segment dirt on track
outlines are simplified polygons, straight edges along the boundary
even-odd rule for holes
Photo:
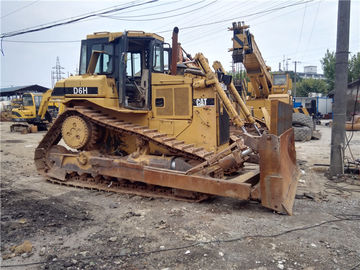
[[[325,176],[326,166],[313,166],[317,163],[329,164],[330,146],[330,128],[321,125],[322,140],[296,144],[298,162],[302,171],[293,216],[278,215],[256,203],[217,197],[202,203],[193,203],[76,189],[49,183],[37,174],[33,161],[34,150],[44,133],[20,134],[9,132],[10,123],[2,122],[0,126],[1,136],[1,241],[1,269],[259,269],[360,269],[360,263],[360,179],[339,179],[342,183],[329,182]],[[21,245],[26,239],[33,245],[31,251],[15,255],[12,247]],[[360,157],[360,132],[352,138],[351,149],[354,156]]]

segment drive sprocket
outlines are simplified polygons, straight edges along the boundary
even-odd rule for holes
[[[64,142],[70,147],[74,149],[81,149],[85,147],[87,143],[91,140],[91,125],[86,122],[82,117],[75,115],[71,115],[64,120],[61,131]]]

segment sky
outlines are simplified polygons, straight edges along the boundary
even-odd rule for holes
[[[216,60],[221,61],[226,70],[231,70],[231,54],[228,50],[232,45],[232,34],[228,29],[233,21],[246,21],[267,64],[275,72],[284,59],[288,59],[288,70],[294,70],[294,61],[301,61],[297,65],[297,71],[303,72],[304,66],[316,65],[318,73],[322,73],[320,61],[328,49],[335,52],[338,1],[332,0],[251,1],[235,0],[184,0],[180,1],[168,0],[160,0],[149,3],[149,0],[120,1],[88,1],[84,0],[72,1],[16,1],[1,1],[0,11],[0,31],[2,35],[8,33],[71,18],[117,6],[125,7],[134,6],[105,16],[95,16],[82,21],[36,32],[6,38],[2,39],[1,70],[1,87],[18,86],[37,84],[50,88],[52,86],[51,73],[58,56],[64,72],[64,77],[75,73],[79,64],[80,40],[85,39],[87,34],[104,31],[119,32],[126,30],[137,30],[156,33],[164,37],[166,42],[171,43],[171,32],[175,26],[179,27],[179,41],[187,52],[194,56],[197,52],[201,52],[208,58],[210,63]],[[349,56],[351,56],[360,51],[360,0],[351,0]]]

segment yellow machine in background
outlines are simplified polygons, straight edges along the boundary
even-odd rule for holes
[[[11,108],[19,108],[22,104],[22,98],[15,98],[11,100]]]
[[[212,195],[226,196],[240,199],[261,201],[262,205],[276,211],[291,214],[296,190],[298,174],[291,123],[279,136],[268,134],[257,136],[248,134],[241,119],[224,90],[223,84],[230,85],[231,78],[221,76],[212,70],[203,54],[198,52],[191,61],[179,63],[179,47],[177,39],[178,28],[174,28],[172,48],[157,34],[133,31],[111,33],[103,32],[89,35],[81,44],[80,74],[57,82],[51,96],[63,97],[64,112],[59,115],[38,146],[35,152],[35,163],[38,171],[52,182],[71,186],[116,192],[123,192],[154,197],[164,197],[190,201],[201,201]],[[240,130],[241,137],[230,134],[230,120]],[[67,147],[58,144],[62,139]],[[290,123],[283,123],[285,128]]]
[[[232,55],[234,63],[243,63],[250,81],[247,90],[249,94],[246,98],[246,104],[254,116],[258,120],[263,121],[271,134],[280,134],[279,130],[283,126],[283,122],[291,121],[294,129],[294,136],[296,141],[306,141],[312,138],[320,138],[320,134],[314,130],[315,126],[311,117],[306,109],[303,110],[293,109],[293,103],[291,94],[292,82],[288,74],[283,72],[278,72],[270,73],[270,67],[266,66],[265,62],[256,43],[253,35],[248,31],[249,26],[244,24],[244,22],[233,23],[233,27],[229,29],[233,31],[233,42]],[[279,116],[272,120],[271,114]],[[287,109],[285,105],[289,105]],[[279,106],[276,104],[283,104]]]
[[[270,114],[271,116],[272,101],[280,101],[284,103],[292,105],[291,89],[292,84],[288,74],[282,73],[278,73],[270,74],[270,68],[266,65],[253,36],[248,29],[250,27],[242,22],[234,23],[231,29],[233,32],[233,47],[231,50],[234,63],[243,63],[250,81],[248,84],[248,92],[251,94],[247,96],[246,104],[252,112],[255,118],[265,121],[266,126],[267,126],[271,132]]]
[[[21,104],[13,108],[12,109],[12,121],[17,122],[17,124],[14,124],[10,127],[11,131],[26,131],[30,129],[30,126],[36,126],[38,130],[46,130],[49,123],[51,123],[58,114],[61,109],[61,101],[51,99],[52,90],[48,90],[44,93],[24,93],[21,100]]]
[[[275,94],[286,94],[291,95],[292,85],[292,81],[288,73],[286,72],[279,71],[277,72],[273,72],[271,73],[272,77],[272,93]]]

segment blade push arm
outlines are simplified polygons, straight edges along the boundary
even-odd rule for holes
[[[206,84],[208,85],[213,84],[217,92],[225,107],[225,108],[235,125],[241,128],[245,133],[244,123],[241,119],[239,115],[231,103],[220,83],[216,75],[211,69],[207,61],[207,60],[202,53],[199,53],[195,55],[195,61],[197,61],[203,70],[206,76]]]
[[[255,128],[259,135],[261,135],[255,120],[252,116],[248,108],[233,84],[232,79],[230,83],[228,86],[231,94],[234,98],[239,106],[240,106],[241,110],[245,116],[246,119],[249,123],[253,124]],[[219,61],[214,61],[213,66],[214,70],[225,74],[225,70],[222,65]]]

